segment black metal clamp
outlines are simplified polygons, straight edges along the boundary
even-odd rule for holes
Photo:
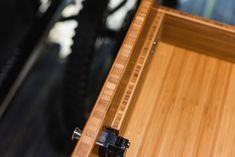
[[[120,136],[118,136],[119,131],[111,128],[105,128],[101,133],[101,134],[96,143],[99,147],[99,155],[102,157],[125,157],[126,150],[130,147],[130,143],[129,140],[124,138]],[[77,127],[74,131],[72,138],[74,140],[76,139],[77,141],[81,137],[82,131],[78,128]]]

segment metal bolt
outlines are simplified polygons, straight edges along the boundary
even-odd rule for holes
[[[73,133],[72,138],[73,141],[78,140],[80,139],[82,132],[78,127],[76,127]]]
[[[131,147],[130,146],[130,142],[128,140],[127,144],[127,148]]]

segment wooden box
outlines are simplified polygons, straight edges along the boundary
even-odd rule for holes
[[[119,130],[121,135],[130,140],[131,145],[126,154],[127,157],[151,157],[155,156],[168,157],[235,157],[235,63],[235,28],[226,25],[165,8],[160,7],[156,7],[152,0],[143,0],[132,23],[105,83],[101,91],[94,108],[72,155],[74,157],[83,157],[92,156],[96,154],[94,145],[99,134],[103,127],[111,127]]]

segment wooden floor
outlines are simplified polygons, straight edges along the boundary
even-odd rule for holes
[[[235,151],[235,68],[234,64],[221,60],[184,49],[175,46],[160,42],[154,55],[147,74],[134,107],[127,123],[123,136],[131,141],[131,146],[127,152],[127,157],[196,157],[235,157]]]

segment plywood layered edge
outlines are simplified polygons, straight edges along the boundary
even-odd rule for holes
[[[94,146],[97,138],[102,128],[107,125],[106,121],[108,114],[109,109],[110,111],[112,100],[123,77],[125,71],[127,71],[127,67],[131,56],[136,45],[140,35],[142,31],[147,18],[149,15],[151,8],[153,4],[153,0],[143,0],[140,5],[135,16],[133,21],[126,36],[113,65],[107,78],[99,95],[95,105],[85,126],[81,137],[76,145],[71,157],[88,157],[91,153]]]

